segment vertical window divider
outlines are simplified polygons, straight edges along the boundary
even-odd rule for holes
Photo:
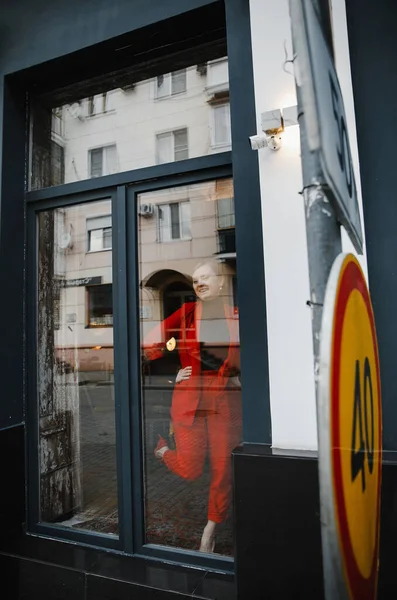
[[[131,408],[131,429],[132,437],[130,447],[130,454],[133,466],[132,475],[132,487],[134,495],[131,506],[133,546],[135,554],[140,551],[145,542],[145,533],[144,494],[143,475],[142,452],[144,452],[144,442],[142,432],[141,397],[141,368],[140,335],[139,302],[139,272],[138,263],[137,196],[136,189],[131,186],[127,192],[127,206],[125,222],[128,228],[127,253],[128,283],[127,295],[128,301],[128,326],[129,348],[130,353],[129,366]]]
[[[132,472],[131,453],[129,449],[131,445],[131,425],[130,380],[129,374],[132,356],[129,351],[128,329],[125,325],[129,320],[127,272],[127,229],[126,206],[126,186],[122,185],[117,187],[116,193],[112,198],[112,218],[113,228],[112,232],[113,260],[113,294],[115,310],[114,315],[114,342],[116,433],[116,444],[119,514],[119,537],[123,550],[128,553],[133,553],[133,541],[132,534],[133,528],[132,517],[133,513]]]

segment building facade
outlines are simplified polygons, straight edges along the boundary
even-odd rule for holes
[[[317,466],[317,432],[305,222],[303,203],[299,127],[295,122],[284,130],[281,150],[252,152],[248,138],[261,130],[261,115],[297,107],[288,1],[260,0],[173,0],[167,3],[134,1],[46,3],[37,0],[0,8],[2,40],[0,51],[0,270],[5,289],[1,297],[2,315],[0,438],[5,491],[0,506],[2,537],[0,551],[5,598],[239,598],[323,597]],[[392,114],[391,95],[381,96],[374,90],[397,85],[381,57],[394,49],[395,10],[388,1],[375,7],[342,0],[318,2],[319,16],[333,52],[344,99],[362,220],[365,226],[365,251],[360,260],[369,281],[378,329],[384,408],[384,463],[379,597],[391,597],[395,586],[391,567],[394,545],[394,451],[397,446],[394,400],[393,318],[395,280],[389,257],[395,246],[392,163],[393,118],[382,129],[383,145],[379,145],[378,115]],[[353,251],[347,235],[342,231],[343,251]],[[371,23],[377,23],[383,36],[376,36]]]

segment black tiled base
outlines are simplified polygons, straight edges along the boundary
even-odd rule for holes
[[[182,594],[169,591],[160,590],[134,584],[129,584],[125,582],[117,581],[97,576],[87,575],[87,589],[86,600],[183,600],[191,598],[197,598],[197,596]]]
[[[144,582],[143,577],[140,583],[110,578],[24,558],[0,554],[0,597],[5,600],[84,600],[182,600],[186,599],[207,600],[236,600],[233,578],[206,573],[178,573],[178,567],[156,567],[153,563],[151,577]],[[172,579],[178,589],[168,589],[169,575],[173,571]],[[132,567],[134,566],[134,559],[129,559]],[[131,577],[135,574],[133,567]]]
[[[99,599],[114,598],[118,600],[123,598],[163,600],[190,598],[213,600],[236,600],[234,579],[232,576],[207,572],[201,569],[183,567],[146,559],[108,552],[65,542],[27,535],[11,533],[0,538],[0,573],[7,572],[7,577],[3,579],[3,589],[0,582],[0,598],[7,600],[33,599],[44,600],[63,600],[63,590],[71,593],[70,598]],[[44,582],[48,584],[50,591],[43,588]],[[2,595],[2,589],[7,590],[7,594]],[[82,589],[85,595],[79,596]]]
[[[189,598],[219,600],[323,599],[321,548],[318,490],[317,460],[303,455],[281,456],[262,446],[245,446],[234,453],[236,580],[231,576],[213,573],[194,567],[188,568],[105,551],[56,540],[25,535],[20,531],[23,513],[23,484],[22,470],[17,468],[18,477],[7,474],[10,493],[4,495],[0,508],[2,531],[0,538],[0,598],[6,600],[60,600],[66,598],[75,600],[142,599],[164,600]],[[379,589],[378,600],[397,597],[397,579],[395,575],[395,557],[397,553],[397,460],[385,454],[383,470]],[[13,457],[23,457],[23,442],[22,429],[16,428],[6,433],[0,442],[9,442],[14,451]]]
[[[237,600],[237,591],[235,586],[234,577],[230,576],[220,578],[216,575],[212,573],[207,573],[200,581],[194,592],[195,597],[201,597],[219,600]]]
[[[22,523],[25,519],[25,473],[24,468],[25,464],[24,449],[24,428],[21,424],[20,426],[15,427],[0,431],[0,471],[2,475],[2,492],[0,496],[0,527],[1,531],[11,528],[20,528]]]
[[[85,575],[81,572],[19,558],[0,555],[1,588],[1,597],[5,600],[71,600],[85,600]]]
[[[386,455],[382,470],[382,487],[381,510],[380,558],[380,566],[378,588],[378,600],[388,600],[392,598],[397,598],[396,556],[397,554],[397,468],[396,455],[391,457],[393,462],[389,461]]]
[[[237,580],[238,600],[256,600],[309,599],[322,600],[323,593],[317,460],[299,455],[295,457],[272,455],[271,449],[261,446],[245,446],[234,453],[236,576]]]

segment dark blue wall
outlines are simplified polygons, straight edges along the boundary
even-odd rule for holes
[[[397,169],[396,162],[397,116],[396,106],[397,90],[397,73],[395,64],[397,53],[397,6],[394,0],[382,0],[378,3],[371,0],[347,0],[347,10],[352,71],[363,196],[370,288],[375,314],[379,346],[382,384],[384,447],[389,450],[397,450],[397,256]]]
[[[145,26],[155,21],[159,21],[213,2],[213,0],[145,0],[70,0],[66,1],[52,0],[19,0],[15,3],[8,0],[0,0],[0,68],[3,73],[10,73],[75,51]]]
[[[25,116],[23,91],[9,86],[5,76],[76,51],[192,9],[211,4],[212,0],[71,0],[64,1],[31,0],[0,0],[0,141],[0,236],[0,284],[2,288],[0,295],[0,429],[23,422],[23,349],[24,345],[23,328],[23,305],[24,283],[23,263],[24,243],[24,186]]]

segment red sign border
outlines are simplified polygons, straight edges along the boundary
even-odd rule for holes
[[[382,462],[382,447],[379,448],[378,473],[377,534],[370,577],[365,579],[360,572],[355,557],[349,533],[347,514],[343,489],[341,449],[340,450],[339,411],[340,398],[339,391],[339,383],[341,360],[341,344],[346,307],[351,294],[355,289],[360,293],[364,300],[371,326],[372,336],[375,347],[375,353],[378,396],[379,423],[378,440],[382,440],[382,414],[379,359],[375,324],[371,301],[365,279],[359,264],[353,255],[348,255],[343,262],[340,273],[335,302],[334,317],[332,337],[332,361],[330,377],[331,389],[331,401],[330,405],[331,431],[332,472],[335,508],[340,547],[342,551],[342,561],[345,574],[352,597],[362,600],[374,600],[377,591],[380,524],[380,497]]]

